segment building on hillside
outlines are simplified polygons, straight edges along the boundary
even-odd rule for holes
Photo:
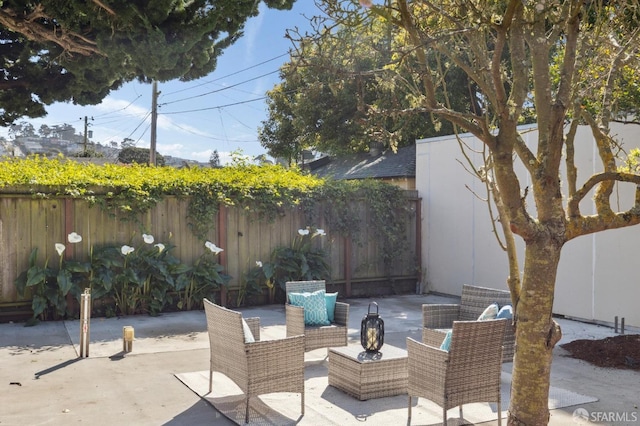
[[[382,180],[406,190],[413,190],[417,187],[415,183],[416,167],[416,146],[412,145],[398,149],[396,154],[389,149],[384,151],[373,149],[368,153],[361,153],[335,157],[325,156],[304,164],[304,168],[314,175],[320,177],[330,177],[338,180],[365,179],[369,178]]]

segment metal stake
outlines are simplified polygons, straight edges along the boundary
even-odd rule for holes
[[[81,296],[80,311],[80,357],[89,357],[89,345],[91,306],[90,300],[91,300],[90,288],[85,288],[84,292]]]

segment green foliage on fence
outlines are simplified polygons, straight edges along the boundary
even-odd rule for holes
[[[28,186],[39,196],[59,195],[85,199],[112,212],[116,210],[123,219],[134,219],[156,205],[163,196],[172,195],[190,198],[189,211],[190,223],[195,235],[202,236],[212,227],[219,205],[238,206],[271,220],[285,208],[301,205],[305,210],[310,223],[314,223],[315,208],[319,202],[330,200],[322,214],[331,228],[346,235],[356,236],[360,225],[353,200],[361,199],[373,208],[375,225],[390,247],[388,257],[397,251],[397,239],[404,223],[395,211],[402,205],[403,193],[396,187],[376,180],[343,181],[323,180],[293,169],[286,169],[278,165],[253,165],[242,163],[222,168],[194,167],[189,168],[151,167],[136,164],[128,165],[82,163],[62,158],[49,159],[44,157],[35,156],[24,159],[6,159],[0,168],[0,188]]]
[[[35,194],[41,196],[59,195],[85,199],[102,207],[111,212],[117,212],[121,218],[134,220],[154,206],[163,196],[172,195],[190,198],[189,217],[193,232],[201,238],[212,225],[219,205],[240,206],[268,218],[274,218],[282,208],[298,205],[302,197],[308,197],[313,189],[323,184],[323,180],[275,165],[252,165],[244,164],[221,168],[195,167],[186,168],[162,167],[150,167],[138,164],[124,165],[109,164],[99,165],[78,162],[61,158],[52,159],[35,156],[24,159],[6,159],[0,169],[0,187],[37,187]],[[41,187],[47,187],[50,191],[44,191]]]

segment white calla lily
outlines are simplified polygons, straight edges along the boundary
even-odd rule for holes
[[[126,256],[131,253],[135,250],[133,247],[127,245],[123,245],[121,248],[121,253]]]
[[[263,267],[263,263],[260,261],[256,261],[256,265],[257,267],[261,268]]]
[[[158,243],[153,246],[157,247],[160,253],[165,250],[165,245],[161,243]]]
[[[315,235],[326,236],[326,232],[322,229],[317,229],[315,233],[313,234]]]
[[[154,237],[151,235],[147,234],[143,234],[142,236],[145,243],[148,244],[152,244],[154,241]]]
[[[298,232],[299,235],[303,236],[308,235],[310,231],[307,229],[299,229]]]
[[[213,243],[209,241],[208,240],[205,244],[205,247],[215,254],[217,254],[225,250],[221,249],[223,248],[218,247]]]
[[[71,243],[78,243],[82,241],[82,237],[78,234],[75,232],[71,232],[73,233],[68,234],[68,241]]]
[[[64,244],[59,243],[55,243],[55,248],[59,256],[62,256],[63,252],[65,251],[66,247]]]

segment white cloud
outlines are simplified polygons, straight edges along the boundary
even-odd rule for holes
[[[136,118],[141,119],[148,115],[150,108],[142,107],[133,104],[131,101],[118,99],[108,96],[99,104],[95,106],[96,109],[110,113],[114,113],[116,112],[121,115],[127,115]]]
[[[183,158],[184,156],[184,146],[181,144],[166,144],[158,143],[156,148],[157,152],[161,153],[162,155],[166,155]]]
[[[245,62],[251,61],[255,57],[254,52],[254,48],[257,38],[261,36],[260,32],[262,28],[265,15],[268,10],[265,5],[261,2],[259,6],[259,12],[257,16],[249,19],[245,26],[243,41],[247,47],[246,49]]]

